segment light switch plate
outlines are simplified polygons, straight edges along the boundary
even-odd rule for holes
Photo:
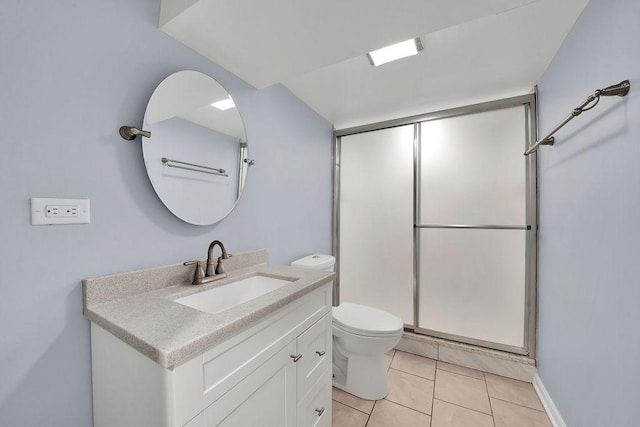
[[[31,225],[38,225],[72,224],[85,223],[90,223],[90,206],[89,199],[65,199],[43,198],[31,198]]]

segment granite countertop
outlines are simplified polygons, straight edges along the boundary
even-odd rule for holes
[[[184,267],[180,264],[128,273],[85,279],[83,285],[84,316],[111,333],[165,368],[171,368],[242,331],[292,301],[333,280],[335,273],[324,271],[302,269],[266,263],[266,251],[256,251],[236,255],[224,263],[227,267],[227,278],[197,286],[190,284],[194,266]],[[216,314],[210,314],[173,302],[178,298],[204,291],[255,275],[291,280],[291,283],[259,297]]]

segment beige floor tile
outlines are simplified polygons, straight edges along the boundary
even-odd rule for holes
[[[386,400],[381,400],[376,402],[372,414],[366,427],[429,427],[431,418],[427,415]]]
[[[333,400],[332,405],[332,427],[365,427],[368,419],[368,415]]]
[[[385,354],[390,356],[394,356],[396,350],[394,349],[390,349],[392,350],[387,351]]]
[[[437,361],[437,369],[441,369],[447,371],[475,378],[482,380],[484,380],[484,375],[482,371],[477,370],[461,366],[440,361]]]
[[[467,408],[475,410],[491,415],[491,409],[485,383],[486,381],[442,370],[437,370],[435,384],[435,398]]]
[[[386,354],[383,355],[386,369],[388,370],[392,362],[394,356]]]
[[[434,382],[430,380],[390,368],[388,373],[390,391],[386,399],[407,407],[427,414],[431,414],[433,395]]]
[[[494,417],[495,427],[511,427],[515,426],[538,427],[551,427],[552,425],[545,412],[532,409],[522,406],[503,401],[497,399],[491,398],[491,404],[493,409]]]
[[[344,391],[337,388],[333,387],[332,394],[332,398],[336,401],[365,413],[370,414],[373,408],[375,401],[365,400]]]
[[[431,359],[404,352],[400,351],[396,351],[391,366],[394,369],[409,373],[432,380],[435,380],[435,373],[436,361]]]
[[[431,427],[495,427],[491,416],[442,401],[436,399],[434,402]]]
[[[502,400],[528,407],[537,410],[544,411],[544,408],[539,399],[532,384],[525,382],[486,373],[485,375],[489,396]]]

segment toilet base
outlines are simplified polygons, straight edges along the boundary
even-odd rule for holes
[[[348,356],[346,366],[346,374],[338,367],[334,363],[334,375],[333,386],[363,399],[368,400],[378,400],[382,399],[388,395],[389,389],[386,366],[383,354],[373,356]]]

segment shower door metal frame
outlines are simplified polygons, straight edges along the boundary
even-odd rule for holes
[[[339,250],[340,210],[340,151],[341,137],[361,133],[408,125],[414,125],[414,210],[414,226],[413,295],[414,324],[404,327],[415,332],[435,337],[528,356],[534,358],[536,353],[537,275],[537,232],[538,228],[537,189],[537,153],[525,157],[526,224],[521,226],[437,224],[417,224],[420,217],[420,123],[424,122],[521,106],[525,106],[525,120],[526,136],[524,149],[537,140],[537,110],[536,105],[537,87],[534,92],[530,94],[434,112],[398,119],[338,130],[334,129],[333,164],[333,252],[336,257],[336,276],[334,290],[334,303],[339,304],[340,287],[339,278],[340,269]],[[419,233],[421,228],[511,229],[520,229],[525,231],[525,297],[523,347],[518,347],[430,330],[418,327],[419,311]]]

